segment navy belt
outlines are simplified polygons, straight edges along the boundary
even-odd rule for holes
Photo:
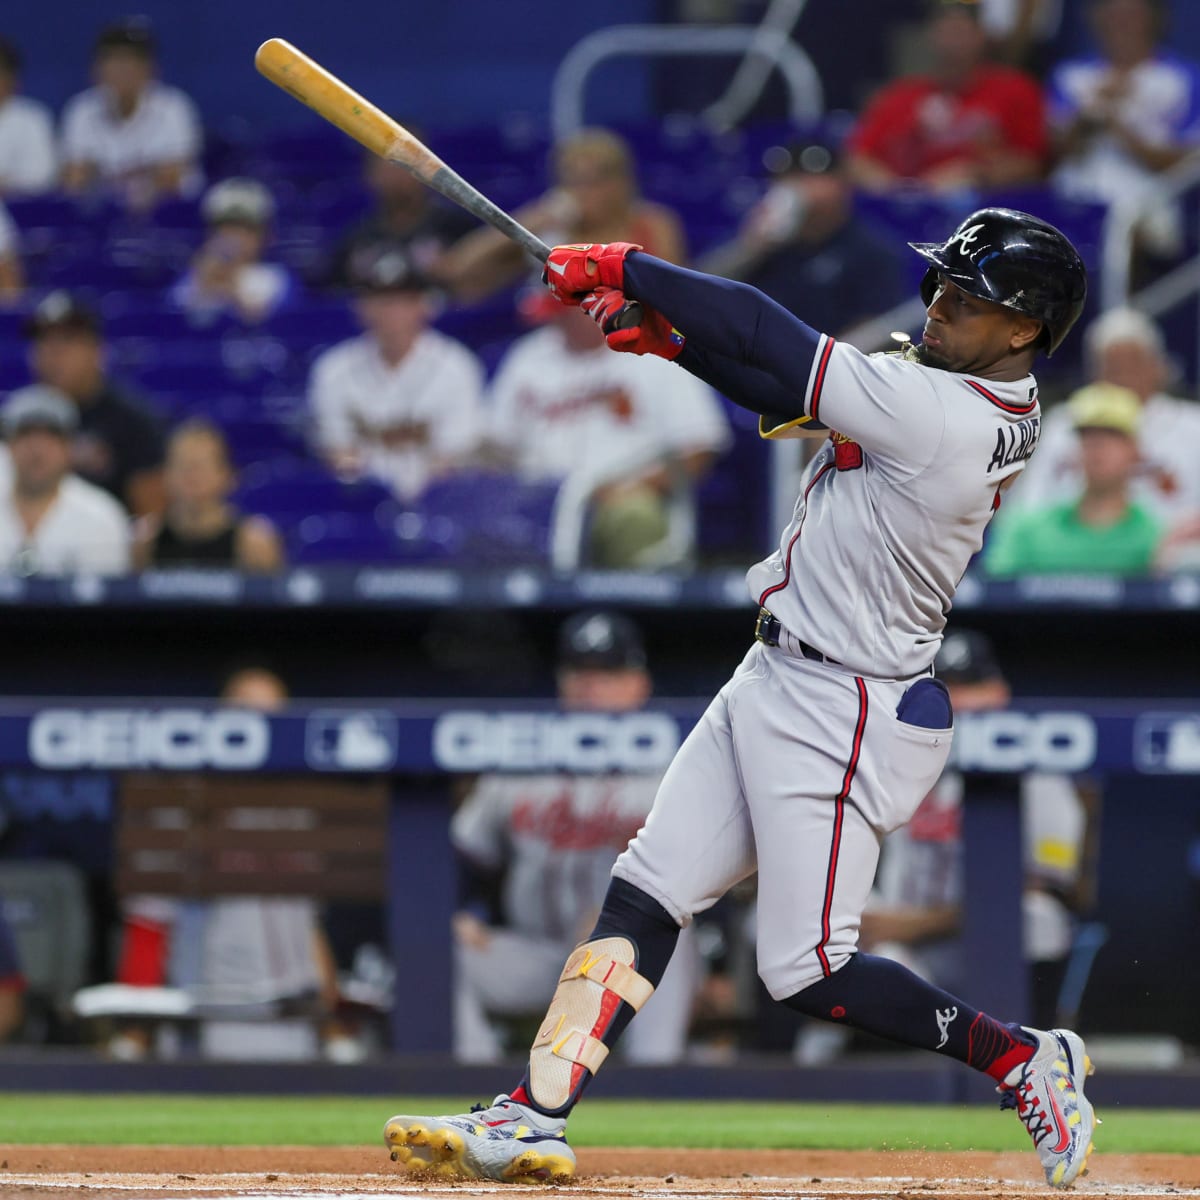
[[[780,621],[766,607],[761,607],[756,620],[754,637],[767,646],[778,647],[785,631]],[[831,658],[792,634],[788,634],[788,649],[795,647],[807,659],[818,662],[842,665],[839,661]]]

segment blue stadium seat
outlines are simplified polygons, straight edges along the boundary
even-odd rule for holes
[[[102,202],[82,204],[74,198],[60,194],[48,193],[43,195],[6,197],[5,203],[18,227],[23,231],[39,227],[49,227],[59,229],[77,228],[82,225],[101,224],[105,226],[116,217],[118,210],[114,204]]]
[[[556,484],[530,484],[503,473],[473,472],[448,478],[431,484],[422,498],[422,505],[426,513],[449,522],[460,531],[460,552],[466,560],[477,563],[544,562],[548,559],[551,518],[558,489]]]
[[[436,521],[432,530],[426,525],[411,525],[406,536],[398,537],[374,520],[360,515],[343,513],[311,516],[302,520],[293,528],[289,537],[289,560],[298,564],[348,564],[377,562],[416,565],[450,561],[451,555],[446,545],[433,536],[437,529]]]
[[[289,457],[258,464],[245,471],[235,499],[239,507],[248,512],[261,512],[271,517],[292,518],[307,514],[357,514],[374,520],[379,507],[392,499],[391,492],[382,484],[369,478],[348,484],[334,477],[324,465],[310,458]]]
[[[763,551],[769,536],[769,447],[757,434],[757,417],[722,398],[734,437],[732,448],[716,464],[696,491],[698,540],[703,556],[732,557]]]
[[[25,385],[30,381],[26,355],[27,348],[23,342],[6,342],[0,343],[0,392],[6,392]]]
[[[136,215],[128,221],[128,225],[149,224],[157,229],[182,230],[198,235],[203,232],[205,225],[201,209],[201,197],[170,197],[159,202],[150,213],[148,222],[142,221]]]
[[[321,298],[306,300],[301,304],[275,314],[256,328],[279,339],[289,345],[309,351],[318,346],[328,346],[357,335],[362,331],[349,302],[339,299],[333,300]]]
[[[393,542],[373,521],[350,514],[313,514],[294,524],[284,527],[287,538],[289,561],[295,564],[349,564],[392,561],[396,557]]]
[[[305,198],[306,209],[309,219],[324,229],[336,233],[362,218],[371,209],[371,198],[360,176],[349,178],[331,178],[313,187]]]

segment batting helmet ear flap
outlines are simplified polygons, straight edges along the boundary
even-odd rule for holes
[[[931,266],[925,273],[920,283],[919,292],[923,303],[928,307],[937,292],[939,271]]]

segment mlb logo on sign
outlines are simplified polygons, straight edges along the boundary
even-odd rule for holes
[[[325,710],[312,713],[307,719],[305,733],[305,756],[309,766],[315,770],[338,771],[376,771],[390,769],[396,762],[399,740],[397,720],[392,713],[376,710]]]
[[[1137,721],[1134,731],[1134,762],[1139,770],[1148,773],[1187,773],[1200,772],[1200,713],[1192,714],[1148,714]]]

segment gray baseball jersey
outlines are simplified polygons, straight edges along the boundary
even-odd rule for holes
[[[757,867],[758,970],[772,996],[785,999],[839,968],[856,949],[860,916],[875,875],[881,836],[908,820],[946,765],[953,729],[910,723],[899,715],[907,692],[925,683],[957,585],[1008,485],[1020,472],[1037,444],[1041,417],[1034,378],[1002,383],[929,368],[905,355],[866,356],[823,335],[814,354],[804,399],[806,413],[835,430],[813,460],[779,550],[747,573],[752,594],[783,624],[778,646],[755,644],[671,763],[645,827],[613,868],[615,874],[650,894],[684,925]],[[805,654],[801,642],[829,657],[819,661]]]
[[[1041,415],[1033,376],[1004,384],[926,367],[900,354],[866,355],[824,336],[814,359],[805,404],[807,413],[837,431],[815,457],[778,551],[748,571],[750,591],[797,637],[867,676],[898,678],[915,675],[933,662],[956,587],[1009,483],[1019,474],[1037,444]]]

